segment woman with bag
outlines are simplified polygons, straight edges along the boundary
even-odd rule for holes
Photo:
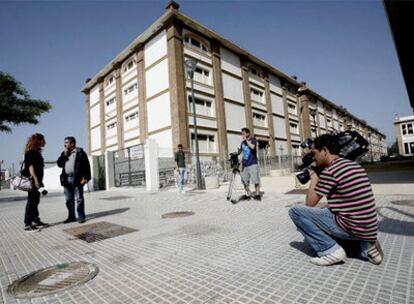
[[[44,164],[44,160],[41,154],[42,150],[46,143],[44,136],[38,133],[34,133],[28,140],[25,149],[24,164],[24,168],[21,173],[24,176],[31,178],[32,182],[32,189],[28,191],[28,198],[25,211],[24,223],[25,225],[24,231],[31,232],[38,231],[38,226],[49,226],[40,220],[39,215],[38,207],[40,200],[40,194],[39,189],[43,186]]]

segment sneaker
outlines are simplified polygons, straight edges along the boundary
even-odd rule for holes
[[[260,194],[256,194],[258,195],[253,196],[253,199],[257,201],[261,201],[261,197]]]
[[[315,265],[322,266],[328,266],[336,264],[345,260],[346,258],[346,254],[343,248],[339,247],[337,250],[330,254],[325,255],[320,257],[315,257],[310,259],[310,262]]]
[[[24,229],[26,233],[27,232],[36,232],[40,230],[34,225],[26,225]]]
[[[86,220],[85,219],[82,219],[78,220],[78,224],[79,222],[81,224],[86,222]]]
[[[50,224],[46,223],[43,222],[39,220],[35,222],[36,227],[37,226],[40,226],[44,228],[47,227],[49,227],[49,225]]]
[[[378,240],[374,241],[376,242],[370,242],[368,246],[367,257],[369,262],[370,262],[373,264],[378,265],[382,263],[384,256],[382,249]]]
[[[69,223],[77,221],[75,220],[77,219],[73,219],[69,218],[67,219],[62,223],[66,224]]]

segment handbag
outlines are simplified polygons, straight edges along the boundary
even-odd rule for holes
[[[23,171],[24,161],[21,166],[20,171],[16,176],[12,177],[12,186],[16,189],[27,192],[32,190],[33,188],[33,182],[31,178],[29,177],[24,176],[21,172]]]

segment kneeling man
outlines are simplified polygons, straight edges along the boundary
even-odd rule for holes
[[[334,239],[352,240],[359,245],[361,257],[377,265],[383,261],[383,253],[377,238],[378,223],[376,205],[371,186],[365,170],[357,163],[339,156],[339,146],[333,135],[325,134],[315,139],[311,148],[316,164],[325,168],[319,176],[312,170],[310,184],[306,198],[306,205],[296,205],[290,208],[289,215],[299,230],[303,235],[307,244],[316,252],[317,257],[311,258],[310,262],[316,265],[325,266],[336,264],[346,259],[346,254],[343,248]],[[327,196],[328,208],[319,208],[315,207],[323,196]]]

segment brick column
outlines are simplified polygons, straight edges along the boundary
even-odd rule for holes
[[[137,60],[137,74],[138,96],[138,108],[139,118],[140,140],[141,143],[145,143],[148,136],[147,110],[146,97],[145,71],[144,48],[142,44],[137,48],[136,52]]]
[[[91,135],[90,120],[91,122],[90,115],[90,91],[88,90],[84,92],[86,96],[86,119],[87,137],[87,151],[88,155],[91,155]]]
[[[270,138],[269,142],[270,150],[270,157],[274,157],[276,153],[275,142],[275,138],[273,122],[273,115],[270,90],[269,75],[268,71],[264,71],[264,76],[265,94],[265,98],[267,113],[267,117],[269,134]]]
[[[182,32],[182,25],[177,19],[169,19],[167,26],[167,40],[168,54],[169,76],[171,112],[172,137],[174,150],[178,144],[182,144],[185,151],[190,149],[189,131],[187,110],[186,87],[186,82],[184,64]]]
[[[301,123],[302,131],[302,135],[301,139],[302,141],[306,138],[311,138],[312,136],[310,116],[309,105],[310,100],[308,94],[307,96],[308,90],[304,83],[298,90],[298,103],[300,111],[299,114],[299,119]]]
[[[226,161],[228,157],[228,151],[227,132],[225,112],[224,96],[222,75],[221,68],[221,61],[219,44],[216,42],[212,42],[211,45],[212,50],[213,76],[215,95],[215,107],[217,126],[218,139],[219,157],[219,161]]]
[[[116,92],[116,101],[117,123],[117,134],[118,148],[119,150],[124,149],[124,125],[123,110],[122,89],[122,81],[121,68],[121,64],[117,63],[119,64],[114,65],[115,70]]]
[[[285,124],[287,140],[287,154],[290,155],[292,154],[291,135],[290,132],[289,118],[288,107],[287,94],[287,90],[283,83],[282,85],[282,95],[284,112],[285,120]]]
[[[99,90],[100,110],[100,127],[101,149],[101,153],[104,154],[106,149],[106,120],[105,111],[104,90],[104,83],[102,78],[98,80],[99,84]]]
[[[253,126],[253,117],[251,103],[250,91],[249,78],[249,69],[247,63],[247,59],[241,57],[242,82],[243,88],[244,101],[245,105],[245,109],[246,127],[250,129],[252,133],[254,133]]]

